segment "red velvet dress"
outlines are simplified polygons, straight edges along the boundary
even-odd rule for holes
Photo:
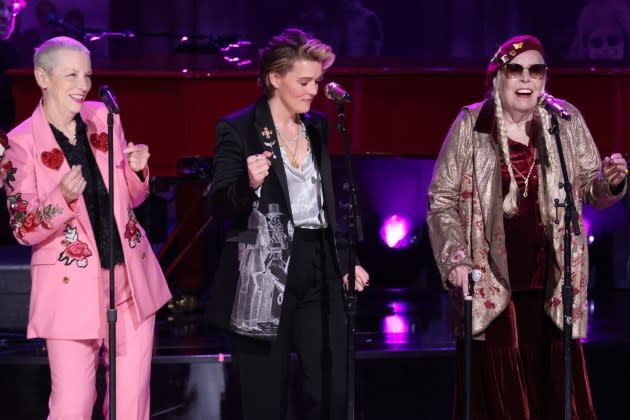
[[[538,177],[536,165],[532,169],[525,198],[525,179],[536,157],[534,144],[528,146],[509,140],[510,156],[519,188],[519,205],[518,214],[511,218],[504,218],[509,277],[513,292],[512,297],[505,311],[492,322],[486,330],[486,341],[473,341],[472,358],[472,418],[478,420],[484,419],[501,420],[513,419],[544,420],[563,419],[563,345],[561,332],[544,312],[545,290],[545,268],[549,257],[538,202]],[[573,340],[573,419],[596,419],[593,406],[582,346],[578,340]],[[463,344],[460,340],[457,344],[456,359],[458,373],[456,382],[454,419],[463,419]],[[504,195],[508,192],[510,178],[506,166],[501,162]]]

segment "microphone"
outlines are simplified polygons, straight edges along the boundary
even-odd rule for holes
[[[98,91],[98,95],[103,103],[105,104],[107,108],[109,113],[119,114],[119,108],[115,97],[107,85],[102,85]]]
[[[350,94],[344,90],[341,86],[333,82],[329,82],[325,87],[324,91],[327,98],[332,100],[338,104],[350,103],[352,99]]]
[[[562,118],[566,120],[570,120],[570,114],[565,110],[563,106],[559,104],[555,98],[546,92],[542,92],[538,100],[538,105],[543,106],[550,112],[554,113],[558,115]]]

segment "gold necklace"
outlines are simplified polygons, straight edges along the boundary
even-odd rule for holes
[[[527,176],[524,176],[518,169],[515,165],[512,165],[513,170],[515,170],[524,180],[524,190],[522,194],[522,195],[525,199],[528,195],[528,186],[529,180],[536,162],[536,155],[538,154],[534,153],[534,158],[528,172]]]
[[[303,136],[307,142],[307,153],[310,148],[308,136],[306,136],[306,131],[303,123],[300,120],[297,134],[289,140],[296,143],[294,152],[288,145],[288,140],[282,132],[277,127],[276,130],[279,135],[280,144],[287,152],[289,159],[291,165],[295,168],[300,168],[300,163],[297,158],[297,154],[299,147],[299,138]]]

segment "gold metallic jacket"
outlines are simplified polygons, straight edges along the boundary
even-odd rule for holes
[[[453,327],[456,336],[463,336],[463,297],[460,288],[451,288],[447,280],[449,273],[455,266],[463,264],[482,270],[483,278],[476,284],[473,302],[473,333],[477,339],[483,339],[483,331],[506,307],[510,299],[511,291],[508,275],[502,204],[503,200],[500,161],[501,151],[495,135],[494,105],[492,99],[463,108],[451,126],[438,157],[429,189],[429,211],[427,219],[431,243],[444,286],[450,293]],[[626,185],[619,194],[614,195],[602,174],[600,155],[582,116],[573,105],[564,103],[572,117],[570,121],[560,120],[559,124],[561,140],[579,219],[581,232],[579,236],[572,235],[571,277],[574,290],[573,319],[573,338],[585,337],[587,320],[588,249],[582,217],[583,202],[600,209],[609,206],[624,197]],[[563,278],[563,255],[564,209],[554,206],[554,198],[564,202],[565,194],[558,184],[562,177],[554,139],[552,151],[546,149],[539,117],[537,117],[539,129],[533,137],[541,163],[537,166],[539,181],[538,195],[541,216],[547,238],[550,244],[550,261],[548,268],[545,310],[558,327],[562,328],[562,312],[561,293]]]

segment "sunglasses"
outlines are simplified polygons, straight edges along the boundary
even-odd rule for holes
[[[534,64],[528,67],[524,67],[520,64],[512,63],[507,63],[503,69],[505,74],[507,78],[512,79],[522,77],[523,71],[527,69],[531,78],[538,79],[542,79],[545,77],[547,70],[547,66],[544,64]]]

